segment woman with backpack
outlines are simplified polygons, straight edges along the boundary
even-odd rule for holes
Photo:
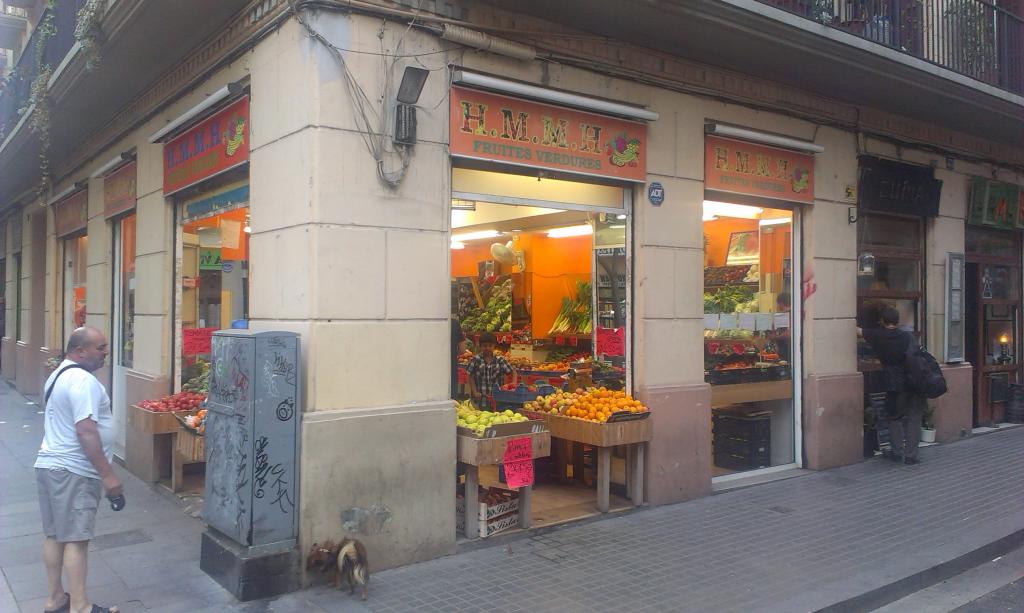
[[[925,393],[916,389],[911,385],[907,365],[908,350],[916,343],[911,333],[899,328],[899,313],[895,308],[888,306],[880,310],[880,327],[873,329],[858,329],[858,334],[868,342],[883,366],[883,379],[886,396],[885,406],[889,417],[891,446],[892,450],[885,457],[890,460],[907,464],[916,464],[923,416],[927,401]]]

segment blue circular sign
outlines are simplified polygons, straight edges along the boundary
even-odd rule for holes
[[[233,264],[230,262],[223,262],[222,265],[222,272],[228,274],[230,274],[233,270]]]
[[[665,195],[665,191],[661,183],[657,182],[653,182],[648,185],[647,192],[648,199],[653,206],[660,206],[664,201]]]

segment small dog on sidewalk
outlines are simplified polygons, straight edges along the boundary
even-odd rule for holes
[[[308,553],[306,566],[307,570],[314,570],[318,569],[323,573],[332,572],[332,577],[329,583],[340,590],[346,580],[350,587],[350,594],[354,594],[357,583],[361,588],[361,598],[365,601],[368,596],[369,573],[367,552],[363,544],[356,539],[344,538],[339,544],[329,540],[322,544],[314,543]]]

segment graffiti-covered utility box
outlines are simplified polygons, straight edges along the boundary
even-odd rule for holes
[[[206,474],[203,517],[208,525],[242,546],[256,548],[271,545],[294,546],[298,527],[298,441],[300,410],[299,338],[296,333],[271,331],[221,330],[213,334],[211,344],[212,360],[209,377],[208,413],[205,431]]]

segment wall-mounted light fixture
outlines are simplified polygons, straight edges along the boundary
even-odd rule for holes
[[[812,153],[820,153],[824,151],[824,147],[811,142],[789,137],[712,122],[705,124],[705,132],[721,136],[750,141],[766,145],[770,145]]]
[[[88,186],[88,179],[83,179],[78,181],[77,181],[70,186],[59,192],[47,201],[47,205],[52,205],[62,200],[66,197],[75,192],[83,189]]]
[[[197,117],[227,98],[239,95],[245,90],[240,80],[227,84],[208,96],[202,101],[172,120],[159,130],[151,135],[148,140],[151,143],[156,143]]]
[[[548,103],[575,107],[597,112],[614,115],[636,120],[655,121],[660,117],[657,112],[629,105],[561,91],[461,69],[455,69],[452,78],[455,83],[478,87],[506,94],[528,98]]]
[[[97,178],[102,176],[121,165],[134,159],[136,155],[132,152],[123,152],[102,165],[90,174],[90,178]]]
[[[409,66],[405,69],[396,98],[396,112],[394,138],[395,143],[406,145],[413,145],[417,142],[416,131],[416,120],[415,105],[421,94],[429,73],[426,69]]]

